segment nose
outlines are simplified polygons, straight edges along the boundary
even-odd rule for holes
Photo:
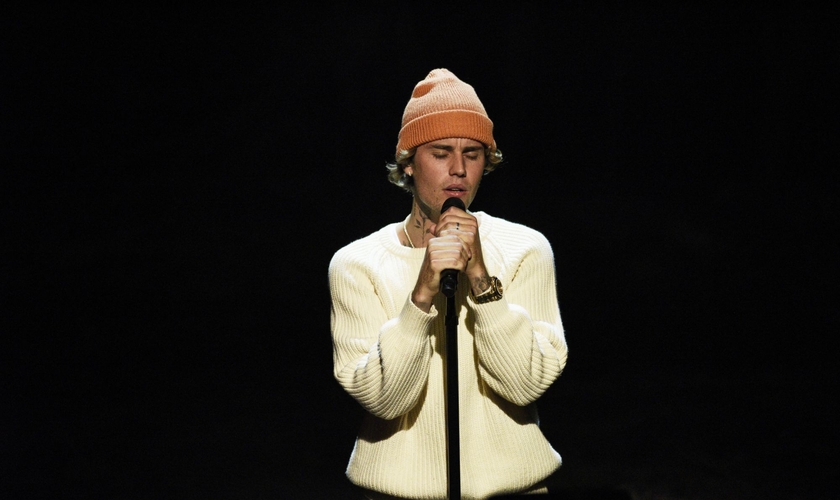
[[[466,174],[465,161],[462,155],[454,155],[454,159],[450,166],[450,175],[460,177],[464,177]]]

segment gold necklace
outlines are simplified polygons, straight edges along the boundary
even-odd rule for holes
[[[405,234],[412,249],[416,248],[412,241],[410,236],[407,230],[406,225],[408,219],[406,219],[403,224],[404,235]]]

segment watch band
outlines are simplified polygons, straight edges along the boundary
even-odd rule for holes
[[[490,287],[478,295],[473,295],[473,300],[478,304],[482,304],[499,300],[503,297],[503,289],[501,281],[496,276],[490,276]]]

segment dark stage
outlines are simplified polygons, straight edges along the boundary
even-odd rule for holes
[[[363,409],[333,379],[326,266],[338,248],[408,214],[412,199],[385,180],[403,109],[414,85],[433,68],[446,67],[475,87],[495,125],[495,137],[507,161],[485,179],[473,208],[535,227],[554,245],[561,310],[570,351],[567,369],[539,402],[542,429],[565,461],[557,480],[557,498],[631,498],[635,500],[836,499],[837,411],[829,343],[837,333],[838,184],[823,173],[836,164],[837,7],[711,7],[703,3],[631,7],[621,4],[496,7],[391,3],[367,10],[308,1],[305,7],[29,8],[0,17],[0,141],[0,333],[1,499],[353,499],[344,471]]]

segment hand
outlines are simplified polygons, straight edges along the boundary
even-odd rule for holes
[[[421,309],[428,312],[435,297],[439,291],[441,272],[446,269],[455,269],[467,275],[474,293],[477,294],[486,289],[489,283],[487,272],[483,260],[477,221],[474,216],[462,210],[452,207],[443,214],[437,224],[431,226],[430,231],[436,236],[429,240],[424,260],[412,296],[412,301]]]
[[[455,269],[461,271],[466,269],[469,258],[468,248],[456,234],[445,234],[433,237],[428,241],[425,255],[415,287],[412,293],[412,301],[422,310],[429,313],[434,297],[439,293],[441,274],[445,269]]]
[[[478,223],[477,219],[472,215],[462,210],[453,207],[442,214],[437,224],[431,227],[433,234],[440,235],[456,235],[466,247],[468,258],[467,266],[463,270],[472,283],[474,279],[486,276],[486,270],[483,259]]]

